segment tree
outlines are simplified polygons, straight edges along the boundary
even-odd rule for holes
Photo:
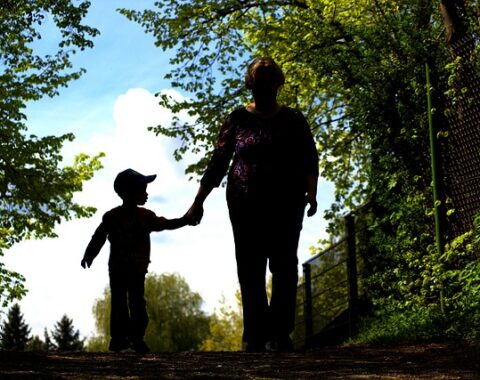
[[[197,349],[208,333],[209,318],[201,308],[203,301],[199,294],[192,291],[184,278],[177,274],[155,274],[151,273],[146,277],[145,286],[145,296],[149,321],[144,340],[153,352],[172,352],[193,350]],[[88,343],[88,350],[107,350],[110,333],[110,289],[105,289],[103,298],[96,300],[93,309],[96,325],[97,335],[90,339]]]
[[[45,344],[40,338],[38,335],[35,335],[29,340],[26,346],[26,350],[29,351],[44,351],[45,349]]]
[[[459,40],[465,35],[466,29],[461,17],[460,16],[461,13],[465,13],[465,0],[440,0],[440,11],[443,18],[446,31],[447,43],[452,44]]]
[[[200,346],[200,350],[211,351],[237,351],[242,349],[243,322],[242,303],[242,299],[240,289],[235,292],[236,307],[235,308],[228,304],[224,296],[222,296],[219,306],[210,317],[209,334]],[[270,301],[272,290],[272,275],[269,273],[266,285],[267,296]]]
[[[44,328],[44,350],[48,352],[54,349],[54,345],[51,340],[50,335],[47,329],[48,328]]]
[[[104,351],[108,351],[110,336],[110,322],[111,300],[111,295],[110,290],[107,286],[104,290],[102,298],[96,299],[92,308],[93,315],[95,319],[96,335],[88,338],[87,343],[87,351],[93,352]]]
[[[397,123],[397,113],[391,113],[392,99],[398,99],[402,85],[406,84],[404,96],[415,95],[415,100],[425,94],[418,91],[418,83],[423,83],[423,65],[432,44],[432,38],[440,33],[442,25],[434,20],[433,2],[383,1],[360,1],[353,4],[347,0],[275,1],[239,3],[233,0],[212,1],[206,0],[183,1],[165,0],[156,3],[157,9],[141,11],[121,10],[124,15],[141,25],[156,38],[156,44],[163,49],[175,47],[177,53],[171,60],[172,70],[166,77],[172,79],[172,85],[193,95],[179,103],[165,97],[160,98],[161,103],[175,111],[187,110],[196,117],[195,124],[181,124],[178,120],[171,125],[154,127],[154,132],[180,137],[184,144],[177,152],[178,158],[189,149],[210,151],[217,134],[220,123],[229,111],[246,101],[248,96],[242,82],[246,65],[253,55],[271,55],[280,63],[287,75],[287,82],[281,94],[283,103],[301,108],[311,123],[317,139],[324,177],[336,183],[337,197],[335,211],[356,206],[368,197],[367,185],[370,176],[373,139],[384,139],[388,133],[383,126]],[[415,117],[411,124],[422,122],[420,127],[425,129],[423,100],[415,110]],[[203,158],[189,167],[188,171],[201,173],[207,160]],[[423,147],[427,140],[405,136],[410,144],[416,144],[414,152]],[[385,147],[398,150],[399,140]],[[412,134],[419,131],[417,126],[412,129]]]
[[[225,297],[222,297],[219,308],[214,311],[210,318],[209,329],[209,334],[200,346],[200,350],[209,351],[238,351],[242,349],[242,341],[243,323],[241,301],[241,296],[239,291],[235,293],[237,304],[237,308],[235,309],[227,303]]]
[[[147,302],[147,310],[151,320],[146,332],[145,340],[154,351],[167,351],[172,352],[181,351],[196,350],[207,334],[209,318],[201,308],[203,303],[201,296],[196,292],[192,291],[184,278],[177,274],[166,274],[156,275],[152,274],[146,277],[145,295]]]
[[[24,322],[20,307],[16,302],[9,310],[7,320],[3,324],[0,333],[0,343],[2,349],[17,350],[23,351],[26,347],[27,343],[30,339],[30,327]]]
[[[73,194],[82,190],[83,182],[90,179],[101,166],[98,155],[91,157],[80,153],[71,165],[62,167],[61,149],[63,144],[74,139],[74,135],[70,133],[59,136],[37,136],[28,134],[26,115],[22,112],[28,102],[38,100],[45,96],[53,97],[59,94],[59,88],[67,86],[70,81],[78,79],[85,70],[72,70],[71,55],[94,45],[90,39],[98,34],[97,30],[81,23],[91,3],[85,1],[75,5],[69,0],[56,1],[50,0],[8,0],[0,3],[0,105],[0,255],[14,244],[24,239],[51,237],[55,236],[54,228],[57,223],[76,217],[89,217],[95,210],[91,207],[82,206],[73,201]],[[8,271],[0,261],[0,301],[4,307],[15,298],[20,299],[26,291],[23,285],[24,278],[19,273]],[[57,29],[58,47],[56,51],[43,52],[40,44],[42,28],[47,23]]]
[[[84,344],[84,339],[80,339],[80,334],[79,330],[74,331],[73,320],[64,314],[60,321],[56,322],[56,323],[52,332],[52,336],[54,343],[54,348],[59,351],[82,351]]]

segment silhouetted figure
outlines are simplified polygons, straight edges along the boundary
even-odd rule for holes
[[[114,182],[114,189],[123,201],[123,204],[105,213],[101,223],[96,230],[89,243],[81,263],[83,268],[90,267],[94,259],[99,253],[107,238],[110,242],[109,272],[111,296],[111,305],[110,326],[111,340],[109,346],[109,351],[119,351],[132,347],[137,353],[148,353],[149,349],[143,340],[148,321],[144,296],[144,282],[150,260],[150,232],[155,231],[170,230],[179,228],[189,224],[186,216],[176,219],[168,219],[156,216],[154,212],[138,206],[146,203],[148,196],[146,191],[147,185],[155,179],[156,175],[145,176],[131,169],[119,173]]]
[[[215,150],[204,174],[194,202],[187,214],[193,223],[199,223],[203,215],[203,202],[214,187],[218,186],[226,173],[233,155],[227,182],[227,200],[234,237],[238,276],[241,290],[244,322],[243,342],[247,352],[263,351],[268,341],[268,347],[281,351],[291,351],[293,347],[290,335],[294,327],[297,281],[297,247],[306,203],[310,205],[308,216],[314,215],[317,208],[316,196],[318,173],[318,155],[308,123],[300,111],[280,105],[277,101],[277,92],[286,79],[280,68],[271,58],[257,58],[249,65],[246,77],[246,87],[252,91],[253,103],[232,112],[222,125]],[[265,280],[267,261],[272,275],[272,297],[268,305]]]

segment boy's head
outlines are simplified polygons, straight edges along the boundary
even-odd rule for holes
[[[119,196],[125,201],[133,201],[137,204],[143,204],[146,202],[147,198],[146,188],[148,183],[150,183],[156,179],[156,175],[150,175],[146,176],[132,169],[126,169],[118,174],[115,179],[114,184],[114,189]]]

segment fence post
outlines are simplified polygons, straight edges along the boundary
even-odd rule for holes
[[[309,345],[313,332],[312,306],[312,301],[311,278],[311,268],[309,262],[303,264],[304,288],[304,308],[305,330],[305,346]]]
[[[427,105],[429,132],[432,181],[433,204],[434,206],[435,234],[436,248],[438,256],[441,257],[444,252],[444,235],[445,213],[445,199],[442,185],[442,180],[440,172],[440,155],[438,151],[439,145],[437,135],[437,131],[433,122],[432,109],[433,111],[431,91],[432,93],[432,87],[430,79],[430,71],[428,63],[425,64],[427,92]],[[439,295],[440,301],[440,306],[442,313],[444,313],[443,288],[442,288]]]
[[[348,256],[347,263],[347,270],[349,290],[349,335],[352,335],[353,323],[356,318],[358,301],[358,288],[357,275],[356,252],[355,220],[354,215],[350,213],[345,217],[346,235]]]

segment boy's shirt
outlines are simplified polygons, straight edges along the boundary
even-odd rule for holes
[[[109,270],[114,271],[120,269],[131,269],[138,273],[147,273],[150,260],[150,233],[153,231],[160,231],[166,228],[167,219],[163,217],[159,217],[152,211],[144,208],[138,207],[130,209],[120,206],[105,213],[100,224],[96,230],[85,252],[85,257],[93,260],[99,253],[107,238],[110,244]]]

